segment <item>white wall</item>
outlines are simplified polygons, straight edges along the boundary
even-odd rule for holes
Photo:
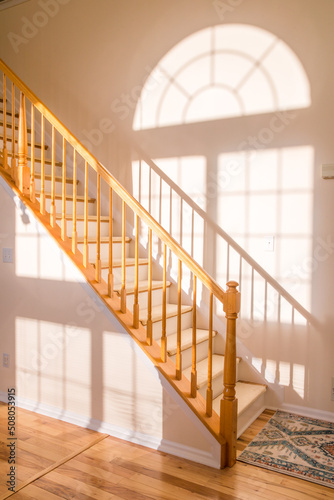
[[[95,295],[71,262],[28,210],[23,207],[4,181],[0,178],[0,248],[14,248],[14,263],[0,263],[1,286],[0,291],[0,353],[9,354],[9,368],[0,366],[0,400],[6,401],[7,388],[15,388],[19,406],[61,419],[212,466],[220,467],[220,447],[208,430],[197,420],[187,406],[158,372],[140,349]]]
[[[93,152],[124,184],[131,185],[131,172],[125,168],[125,162],[118,166],[114,161],[123,152],[114,147],[118,136],[111,131],[111,123],[123,117],[122,126],[131,129],[136,97],[144,80],[163,55],[186,36],[205,27],[222,23],[248,23],[270,31],[286,42],[300,59],[310,80],[312,105],[307,114],[301,112],[290,126],[270,146],[311,143],[314,149],[313,204],[311,242],[311,258],[315,252],[320,239],[329,243],[326,259],[316,261],[310,274],[312,295],[310,309],[321,325],[319,330],[296,340],[294,332],[289,331],[272,343],[272,337],[254,328],[245,342],[253,356],[264,361],[260,371],[265,371],[264,360],[273,358],[273,344],[285,342],[280,354],[274,353],[276,363],[288,363],[292,372],[295,358],[289,355],[298,351],[296,364],[304,366],[304,399],[292,388],[286,389],[286,402],[333,412],[334,403],[330,401],[331,378],[334,374],[333,367],[334,340],[332,332],[334,321],[333,313],[334,279],[333,225],[330,215],[334,210],[333,181],[321,180],[320,163],[332,162],[334,157],[334,144],[332,140],[334,102],[332,94],[334,73],[332,61],[334,3],[330,0],[258,0],[213,2],[205,0],[102,0],[97,3],[86,0],[56,0],[48,2],[54,6],[54,12],[41,17],[43,0],[31,0],[21,5],[0,13],[0,56],[34,91],[80,139],[89,139]],[[230,128],[222,122],[216,137],[209,126],[195,129],[175,133],[171,130],[162,131],[150,136],[143,134],[142,138],[151,156],[184,154],[185,150],[193,151],[194,143],[199,149],[208,145],[213,135],[215,140],[221,138],[225,148],[234,148]],[[241,123],[235,121],[234,125],[245,138],[267,124],[265,117],[261,116]],[[215,9],[215,5],[230,7],[223,14]],[[46,26],[35,28],[28,23],[43,24],[43,18]]]

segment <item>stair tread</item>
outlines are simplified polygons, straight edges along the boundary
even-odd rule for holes
[[[139,281],[138,286],[138,288],[139,292],[143,292],[148,291],[148,280],[143,280],[145,281]],[[158,281],[152,280],[152,290],[162,289],[163,287],[163,281]],[[128,283],[130,284],[126,284],[126,293],[129,294],[134,294],[135,287],[134,283]],[[114,286],[114,291],[116,292],[120,292],[122,287],[121,283]],[[166,282],[166,286],[168,287],[172,284],[170,282]]]
[[[130,267],[131,266],[135,266],[135,258],[133,257],[127,257],[126,260],[125,265]],[[117,259],[113,260],[113,268],[118,268],[122,267],[122,259]],[[148,258],[139,258],[138,261],[138,265],[147,265],[149,261]],[[109,267],[109,261],[102,261],[101,266],[102,269],[108,269]]]
[[[189,328],[181,331],[181,351],[186,350],[192,346],[192,341],[193,329]],[[177,351],[177,333],[175,333],[167,336],[167,351],[169,356],[175,355]],[[201,329],[196,329],[196,335],[197,345],[209,339],[209,330]],[[217,335],[217,331],[213,331],[213,337]]]
[[[152,322],[156,322],[161,321],[162,317],[162,305],[152,307]],[[166,306],[166,318],[177,316],[178,310],[178,304],[172,304],[168,303]],[[140,311],[139,318],[143,325],[147,325],[147,317],[148,313],[147,309]],[[192,311],[192,306],[185,305],[181,305],[181,314]]]
[[[113,236],[112,240],[114,244],[115,243],[122,243],[122,237],[120,236]],[[88,237],[87,241],[90,245],[91,244],[97,243],[96,237]],[[107,237],[102,237],[100,238],[100,242],[104,244],[109,243],[109,236],[105,236]],[[77,240],[77,243],[80,244],[84,244],[84,239],[83,237],[79,237]],[[131,241],[131,239],[130,237],[126,237],[125,240],[127,243]]]
[[[45,157],[44,162],[45,164],[50,165],[52,164],[52,160],[50,159],[46,159]],[[62,166],[62,162],[56,161],[55,164],[56,167],[60,167]],[[35,162],[40,163],[41,163],[41,158],[35,157]],[[30,163],[31,161],[31,156],[27,156],[27,159]],[[12,157],[13,156],[11,152],[8,152],[8,157]],[[16,152],[15,157],[16,158],[18,159],[18,155]]]
[[[238,381],[236,384],[236,397],[238,400],[238,416],[242,414],[245,410],[255,402],[261,395],[265,393],[267,388],[266,385],[249,383],[249,382]],[[216,413],[220,414],[220,400],[223,398],[221,393],[213,402],[213,408],[216,412]]]
[[[207,382],[208,376],[208,358],[206,358],[198,362],[196,366],[197,370],[197,388],[199,389],[204,386]],[[224,356],[219,354],[213,354],[212,359],[212,378],[216,377],[223,373],[224,369]],[[186,377],[190,380],[192,367],[191,366],[186,369],[182,372]]]
[[[38,149],[42,149],[42,145],[38,143],[36,143],[35,142],[34,147]],[[10,136],[8,136],[7,139],[8,142],[12,142],[12,137]],[[44,150],[48,150],[49,148],[49,146],[45,144],[44,145]],[[31,142],[28,142],[28,147],[31,147]],[[15,143],[18,144],[18,139],[15,139]],[[1,136],[2,141],[3,140],[3,136]]]
[[[97,220],[97,215],[88,215],[86,219],[90,222],[96,222]],[[84,214],[77,214],[76,220],[79,221],[84,221],[85,217],[84,218]],[[109,222],[109,216],[101,216],[100,218],[101,222]],[[68,220],[72,220],[73,216],[72,214],[65,214],[65,219]],[[56,215],[56,219],[62,219],[62,215],[61,213],[57,213]]]
[[[73,178],[67,177],[65,182],[69,184],[73,184]],[[55,181],[58,182],[62,182],[62,177],[60,176],[55,176]],[[45,180],[50,181],[52,181],[52,176],[50,175],[45,175]],[[35,179],[41,179],[41,173],[35,173]],[[76,183],[78,184],[79,182],[77,179]]]
[[[9,108],[6,108],[6,115],[8,116],[12,116],[12,112],[7,109]],[[4,114],[4,110],[3,107],[0,107],[0,114],[4,115],[2,114]],[[17,113],[14,114],[15,118],[19,118],[19,114]]]
[[[85,201],[85,197],[80,195],[77,195],[76,199],[78,200],[76,201],[84,202]],[[71,201],[73,200],[73,195],[69,194],[66,194],[66,200]],[[55,193],[55,199],[62,199],[62,194]],[[96,200],[93,198],[88,198],[88,203],[94,203]],[[47,192],[45,192],[45,197],[47,198],[51,198],[51,193]],[[40,191],[36,191],[36,197],[39,198],[41,194],[41,192]]]
[[[197,363],[197,388],[199,389],[207,384],[208,374],[208,358],[205,358]],[[224,355],[217,354],[213,354],[212,359],[212,377],[213,379],[223,374],[224,370]],[[189,380],[191,376],[191,366],[183,371],[184,374]],[[237,364],[240,362],[240,358],[237,356]]]
[[[8,123],[7,121],[6,126],[6,128],[8,128],[12,129],[12,123]],[[0,120],[0,127],[3,127],[4,125],[3,121]],[[31,130],[29,127],[27,130],[27,133],[31,134]],[[17,124],[15,124],[15,130],[19,130],[17,129],[19,128]]]

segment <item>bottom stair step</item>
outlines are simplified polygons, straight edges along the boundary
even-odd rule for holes
[[[236,397],[238,400],[238,416],[242,414],[248,408],[254,403],[265,393],[267,388],[266,385],[249,383],[247,382],[238,381],[236,384]],[[220,413],[220,402],[222,398],[222,394],[213,400],[213,408],[219,416]]]

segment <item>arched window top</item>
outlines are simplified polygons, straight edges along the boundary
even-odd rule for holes
[[[207,28],[191,35],[179,43],[165,55],[151,73],[144,86],[137,107],[134,119],[133,128],[137,130],[190,123],[292,109],[305,108],[310,106],[310,85],[303,66],[295,54],[286,43],[267,31],[250,25],[233,24]]]

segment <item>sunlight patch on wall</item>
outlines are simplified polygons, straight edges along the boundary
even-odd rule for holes
[[[17,317],[15,328],[16,361],[15,359],[17,392],[20,397],[36,401],[40,404],[49,405],[83,415],[91,416],[91,335],[90,330],[79,327],[28,318]]]
[[[111,421],[118,427],[155,435],[162,435],[162,416],[157,409],[162,407],[163,396],[161,386],[144,363],[140,356],[134,350],[131,339],[127,335],[108,332],[103,332],[103,390],[104,412],[103,421],[107,422]]]
[[[310,306],[312,271],[307,263],[312,253],[314,178],[314,149],[310,146],[264,150],[251,153],[244,151],[220,155],[218,165],[218,180],[223,174],[229,161],[239,162],[239,173],[230,177],[230,182],[221,187],[218,181],[217,223],[227,232],[269,273],[276,279],[306,308]],[[226,275],[226,246],[221,244],[217,256],[218,280],[224,280]],[[243,266],[243,293],[258,281],[256,274],[252,277],[251,267]],[[234,272],[232,260],[231,276],[238,281],[238,260],[236,259]],[[269,252],[266,243],[267,237],[272,237],[274,242],[273,250]],[[264,298],[264,288],[255,294],[260,303]],[[269,299],[273,304],[278,301],[273,294]],[[291,316],[291,311],[286,307],[286,314]]]
[[[270,383],[274,383],[276,378],[276,373],[277,361],[273,360],[268,360],[266,361],[265,376],[266,380]]]
[[[263,362],[262,358],[253,357],[252,360],[252,364],[255,369],[260,373],[262,373],[262,368]]]
[[[38,278],[47,280],[51,280],[71,282],[83,282],[83,277],[44,229],[26,209],[22,203],[17,198],[16,202],[15,225],[15,271],[17,276],[29,278]]]
[[[281,40],[274,35],[255,26],[235,24],[207,28],[191,35],[182,41],[165,55],[153,71],[155,78],[147,80],[138,103],[133,123],[133,129],[138,130],[225,118],[292,109],[305,108],[310,106],[310,87],[305,71],[294,52]]]
[[[285,386],[285,387],[289,387],[290,383],[290,379],[291,365],[289,362],[280,361],[279,364],[279,384]]]
[[[292,384],[295,391],[300,397],[300,398],[304,399],[305,391],[305,366],[303,365],[297,364],[293,364]]]

